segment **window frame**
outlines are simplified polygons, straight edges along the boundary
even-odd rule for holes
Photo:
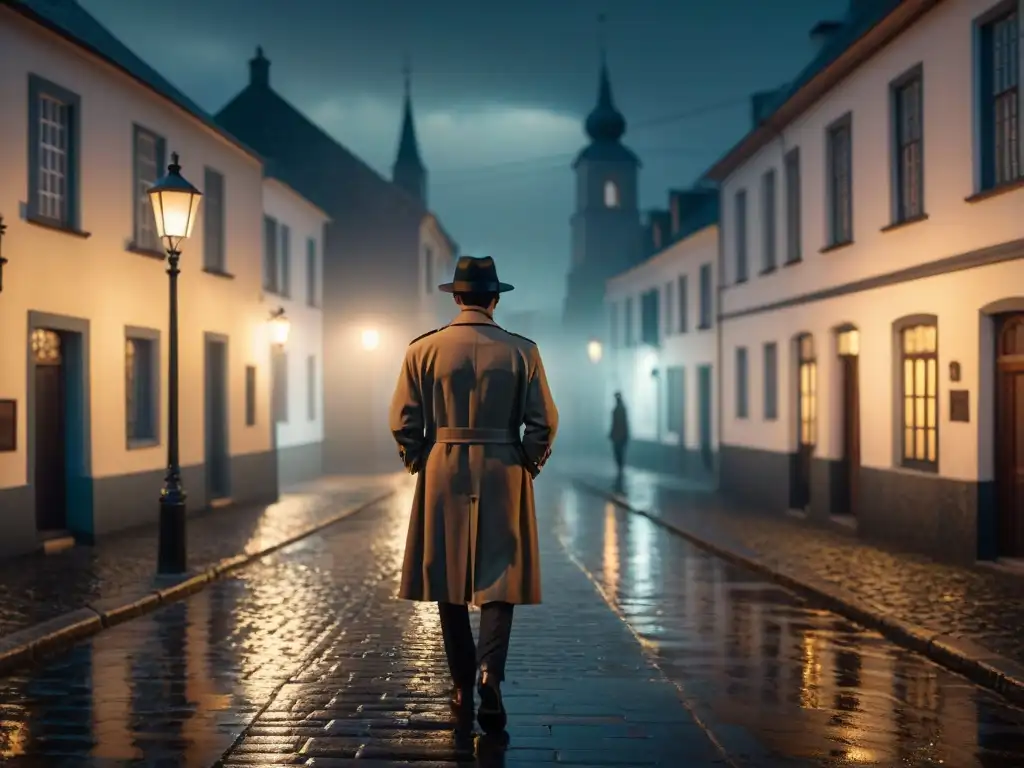
[[[272,350],[271,369],[272,420],[275,425],[289,423],[289,406],[290,402],[289,381],[290,377],[288,351],[281,349]]]
[[[125,407],[125,437],[127,450],[134,450],[158,446],[161,442],[161,404],[160,377],[161,358],[160,331],[156,329],[132,326],[124,326],[124,359],[125,389],[123,394]],[[146,434],[134,433],[133,435],[129,391],[129,370],[128,343],[142,343],[148,347],[150,358],[147,362],[148,372],[148,402],[142,412],[148,411],[147,416],[150,428]],[[137,371],[132,371],[132,381],[136,381]],[[137,395],[137,389],[132,395]]]
[[[854,242],[853,168],[853,151],[852,112],[847,112],[827,126],[826,131],[826,230],[828,238],[827,248],[834,248]],[[838,218],[840,211],[838,174],[837,169],[837,137],[844,133],[846,137],[848,150],[845,160],[845,208],[847,231],[838,232]]]
[[[608,303],[608,315],[609,341],[611,349],[617,349],[620,345],[619,316],[619,308],[617,300]]]
[[[210,166],[204,167],[203,212],[203,270],[215,274],[227,275],[226,254],[226,181],[223,174]],[[216,252],[212,254],[211,239],[216,239]],[[211,209],[217,211],[216,222],[210,215]]]
[[[28,195],[26,218],[30,221],[61,229],[79,232],[81,223],[80,153],[81,145],[81,100],[79,95],[33,73],[28,74]],[[41,115],[40,101],[43,96],[48,96],[64,104],[67,111],[65,188],[63,220],[43,215],[39,201],[41,189],[40,126]]]
[[[800,147],[794,147],[784,155],[784,176],[786,207],[786,229],[787,245],[786,258],[784,264],[788,265],[802,262],[802,208],[801,189],[802,185]]]
[[[926,216],[924,197],[924,98],[923,64],[919,63],[890,82],[889,95],[891,143],[891,190],[892,202],[891,221],[894,225],[918,220]],[[917,162],[913,182],[916,192],[917,210],[908,210],[905,194],[907,180],[904,154],[909,147],[916,147]],[[905,106],[902,97],[908,89],[916,86],[917,136],[908,138],[904,135]]]
[[[643,292],[640,297],[641,309],[641,319],[640,340],[643,345],[658,347],[661,342],[661,328],[662,316],[660,304],[660,285]]]
[[[678,301],[678,323],[677,327],[680,334],[685,334],[689,332],[689,297],[688,274],[683,274],[678,276],[676,288]]]
[[[278,294],[279,290],[278,282],[279,278],[279,223],[276,218],[265,214],[263,218],[263,262],[262,289],[265,293]]]
[[[941,457],[941,378],[939,367],[940,341],[938,317],[932,314],[915,314],[902,317],[892,323],[894,387],[893,417],[894,435],[894,464],[904,468],[934,474],[938,474]],[[905,409],[906,399],[905,363],[909,356],[904,351],[904,332],[922,326],[935,328],[935,348],[933,352],[910,355],[909,359],[934,360],[935,370],[935,457],[934,461],[906,458]],[[925,420],[927,424],[927,365],[926,361],[925,380]],[[926,441],[925,450],[927,454],[927,428],[925,424]]]
[[[737,346],[735,350],[734,362],[735,366],[735,417],[739,420],[749,419],[749,355],[747,346]]]
[[[312,422],[317,420],[319,411],[318,404],[318,395],[319,389],[317,377],[318,368],[317,363],[317,359],[315,355],[307,355],[306,364],[307,388],[307,421]]]
[[[1021,145],[1020,23],[1020,9],[1017,0],[1006,0],[989,9],[974,20],[975,53],[974,58],[977,74],[976,78],[975,111],[977,122],[977,192],[985,192],[1020,183],[1024,176],[1024,160]],[[998,94],[994,94],[994,48],[992,38],[995,26],[1016,15],[1017,41],[1016,51],[1017,63],[1015,70],[1016,83]],[[1011,92],[1015,93],[1016,103],[1016,130],[1009,135],[1016,148],[1016,157],[1011,160],[1016,165],[1016,174],[1005,179],[998,179],[997,170],[998,166],[995,103],[999,96]]]
[[[761,199],[762,229],[762,258],[761,275],[773,273],[777,268],[777,241],[778,237],[777,218],[778,211],[777,200],[777,189],[778,183],[776,169],[772,168],[762,173],[762,195]]]
[[[291,298],[291,277],[292,273],[291,266],[291,227],[284,223],[278,223],[280,242],[278,254],[279,282],[279,288],[278,295],[284,298]]]
[[[317,308],[320,302],[318,297],[320,281],[319,268],[319,251],[317,238],[309,235],[306,240],[306,302],[307,306]]]
[[[632,348],[635,344],[634,323],[635,325],[635,310],[633,297],[630,296],[625,299],[624,316],[624,347],[628,348]]]
[[[749,275],[749,264],[747,222],[748,216],[747,189],[740,189],[735,193],[734,200],[735,240],[734,241],[736,273],[734,283],[739,284],[747,282]]]
[[[709,261],[699,267],[699,302],[700,300],[698,330],[708,330],[714,326],[714,283],[712,265]]]
[[[245,368],[245,388],[244,395],[245,417],[245,426],[250,427],[257,425],[257,408],[256,404],[257,392],[257,368],[253,365],[247,365]]]
[[[763,359],[763,420],[768,421],[777,421],[779,416],[778,376],[778,342],[764,342],[762,351]]]
[[[149,186],[161,178],[163,169],[166,164],[167,154],[166,139],[159,133],[143,125],[132,123],[132,178],[133,200],[133,223],[131,249],[137,251],[159,255],[160,259],[165,257],[156,229],[156,224],[151,202],[147,192],[142,189],[143,179],[141,178],[139,144],[141,138],[145,136],[153,139],[155,155],[155,177]],[[154,240],[148,243],[143,240],[143,220],[146,220],[146,231],[152,231]]]
[[[687,420],[686,406],[687,396],[687,384],[684,366],[680,365],[666,367],[666,432],[678,435],[680,446],[685,447]]]

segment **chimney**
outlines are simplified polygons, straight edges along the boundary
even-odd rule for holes
[[[837,31],[843,26],[843,22],[824,20],[818,22],[810,31],[809,36],[812,47],[812,56],[817,56],[825,47],[830,41]]]
[[[249,61],[250,73],[250,86],[265,88],[269,88],[269,73],[270,63],[268,59],[264,57],[262,46],[256,48],[256,56]]]

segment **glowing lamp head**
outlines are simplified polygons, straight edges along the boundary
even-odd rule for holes
[[[378,331],[374,329],[366,329],[362,331],[361,338],[361,343],[363,348],[368,351],[372,351],[378,348],[380,343],[380,339]]]
[[[173,152],[171,162],[168,166],[167,173],[153,184],[148,191],[154,216],[158,236],[164,240],[168,248],[172,250],[176,249],[180,242],[190,236],[196,219],[202,194],[180,174],[179,156]]]
[[[595,364],[601,361],[603,354],[603,348],[601,343],[596,340],[590,340],[587,346],[587,353],[591,362]]]
[[[274,345],[283,347],[289,339],[291,326],[290,321],[287,317],[283,308],[280,308],[272,313],[269,323],[271,341]]]

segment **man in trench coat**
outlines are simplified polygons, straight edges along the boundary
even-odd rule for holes
[[[541,602],[540,570],[533,482],[550,455],[559,420],[536,343],[501,328],[492,318],[500,294],[514,287],[499,281],[492,258],[460,257],[453,281],[438,288],[453,294],[460,314],[448,325],[413,340],[406,353],[390,408],[390,426],[406,468],[418,477],[408,533],[400,592],[401,599],[438,602],[445,649],[453,682],[451,702],[459,713],[471,712],[474,681],[481,700],[477,718],[485,731],[503,731],[506,719],[499,689],[504,673],[514,605]],[[480,642],[474,646],[467,604],[481,605]]]

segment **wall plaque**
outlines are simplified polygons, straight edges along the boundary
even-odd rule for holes
[[[970,421],[969,396],[969,390],[949,390],[950,406],[950,422],[963,422],[965,423]]]
[[[951,382],[959,382],[961,379],[961,367],[959,363],[954,361],[949,363],[949,377]]]
[[[12,452],[17,450],[17,412],[16,401],[12,399],[0,400],[0,452]]]

